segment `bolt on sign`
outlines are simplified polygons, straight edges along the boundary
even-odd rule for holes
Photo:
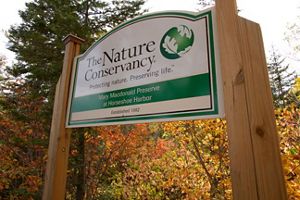
[[[69,102],[67,121],[67,127],[78,127],[102,125],[148,122],[219,117],[223,117],[223,102],[218,50],[216,38],[214,9],[208,9],[199,13],[187,12],[162,12],[141,16],[120,25],[98,40],[83,54],[75,58]]]

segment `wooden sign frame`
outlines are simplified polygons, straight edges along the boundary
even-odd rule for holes
[[[71,129],[65,129],[65,123],[67,111],[67,102],[69,91],[69,86],[73,62],[74,58],[79,54],[80,50],[80,44],[85,40],[72,35],[68,35],[64,40],[65,48],[65,52],[63,68],[61,76],[56,86],[56,89],[52,120],[48,152],[48,159],[46,169],[45,182],[43,194],[43,199],[52,200],[56,200],[65,199],[66,184],[67,178],[68,158],[69,154],[69,150],[71,135]]]
[[[274,111],[269,83],[267,68],[261,32],[259,25],[253,22],[237,16],[237,9],[235,0],[218,0],[216,4],[221,63],[222,70],[225,110],[228,127],[230,165],[234,199],[250,200],[261,199],[269,200],[282,199],[287,199],[286,189],[284,179],[280,155],[278,138],[275,121]]]
[[[200,12],[178,11],[168,11],[151,13],[140,16],[125,22],[111,30],[92,44],[84,53],[75,58],[70,90],[68,114],[66,124],[67,128],[128,124],[183,120],[214,118],[224,118],[224,113],[222,85],[217,39],[215,10],[213,6]],[[171,41],[177,40],[178,44],[172,47]],[[149,27],[156,27],[151,31],[149,35]],[[133,55],[129,55],[130,49],[134,51]],[[201,86],[195,88],[195,84]],[[136,53],[135,49],[140,49]]]
[[[230,165],[233,191],[233,198],[244,200],[286,200],[287,196],[280,155],[278,136],[276,131],[275,118],[273,110],[271,91],[269,85],[266,63],[264,52],[262,37],[259,25],[255,23],[240,17],[237,14],[236,4],[235,0],[216,0],[217,27],[222,71],[225,110],[228,127]],[[79,54],[80,45],[84,40],[71,35],[64,40],[65,44],[65,54],[63,70],[61,77],[57,85],[48,154],[48,158],[43,195],[43,200],[61,200],[65,199],[65,193],[71,129],[65,129],[65,122],[67,107],[67,103],[72,66],[74,57]]]

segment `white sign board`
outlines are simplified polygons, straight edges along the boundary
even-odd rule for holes
[[[214,10],[210,9],[200,13],[184,12],[162,12],[141,16],[122,24],[111,31],[92,45],[86,52],[75,59],[67,119],[67,127],[78,127],[102,125],[174,120],[223,117],[223,103],[218,50],[215,34]]]

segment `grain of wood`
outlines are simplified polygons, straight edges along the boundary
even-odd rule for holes
[[[277,135],[272,97],[269,82],[266,62],[260,28],[258,24],[239,17],[240,33],[241,39],[240,44],[242,49],[243,65],[245,76],[245,84],[247,100],[248,114],[250,122],[251,135],[253,146],[253,152],[255,160],[255,166],[259,199],[267,199],[278,200],[287,198],[286,189],[284,182],[283,173],[280,155],[278,135]]]
[[[73,62],[75,56],[79,54],[81,39],[70,35],[65,39],[65,54],[64,59],[63,70],[60,78],[57,84],[52,119],[48,152],[48,158],[45,178],[45,182],[43,194],[43,200],[61,200],[65,199],[66,184],[67,176],[68,161],[70,141],[71,134],[71,130],[65,128],[65,123],[66,119],[69,88]]]
[[[234,199],[248,200],[259,199],[263,200],[286,199],[286,194],[280,158],[277,134],[276,132],[271,95],[269,86],[262,40],[259,25],[241,18],[237,14],[236,4],[235,0],[216,0],[216,10],[218,30],[218,35],[223,83],[225,113],[228,126],[229,150],[233,195]]]
[[[258,199],[257,193],[255,169],[249,121],[246,96],[244,74],[242,64],[242,55],[239,44],[238,17],[236,14],[236,6],[235,1],[229,0],[216,1],[216,10],[219,42],[223,84],[225,113],[228,126],[229,150],[231,175],[234,199],[253,200]]]

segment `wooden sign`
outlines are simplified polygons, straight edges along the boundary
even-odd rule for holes
[[[278,138],[276,131],[275,120],[272,103],[272,98],[269,83],[261,33],[259,25],[236,15],[236,2],[232,0],[216,0],[216,25],[217,33],[213,38],[219,42],[219,46],[225,113],[228,127],[230,166],[233,191],[233,199],[242,200],[285,200],[287,197],[280,156]],[[50,139],[48,159],[43,196],[43,200],[64,200],[71,129],[65,127],[67,111],[67,105],[73,60],[79,52],[79,45],[83,41],[70,35],[65,41],[66,47],[63,73],[57,86]],[[84,78],[89,79],[97,78],[90,69],[95,65],[99,64],[103,66],[104,52],[107,52],[107,59],[113,60],[109,52],[114,51],[119,52],[123,49],[102,49],[98,55],[81,57],[82,61],[88,63],[84,71]],[[141,43],[143,48],[148,48],[150,59],[156,43],[153,39]],[[167,28],[166,33],[173,27],[179,27],[182,22],[177,25],[173,24]],[[113,73],[112,68],[108,68],[107,72],[103,71],[101,75]],[[186,34],[191,35],[191,30],[197,30],[192,27],[185,30]],[[164,54],[171,54],[173,48],[166,48]],[[100,91],[100,97],[105,98],[105,91]],[[71,115],[70,126],[74,123],[72,113]],[[190,21],[189,17],[183,17],[183,20]],[[212,50],[211,40],[207,45]],[[213,62],[209,56],[207,64]],[[74,98],[78,94],[75,88]],[[195,17],[195,21],[203,19]],[[209,49],[207,54],[213,52]],[[147,63],[148,68],[153,67]],[[142,88],[146,91],[151,89]],[[73,108],[70,103],[71,112]],[[152,92],[156,92],[154,87]]]
[[[223,99],[218,49],[217,42],[215,12],[213,8],[196,13],[190,12],[161,12],[141,16],[122,24],[109,32],[92,45],[86,52],[75,59],[75,68],[72,78],[67,123],[67,127],[78,127],[104,125],[152,122],[159,121],[181,120],[218,117],[224,117],[223,106]]]

